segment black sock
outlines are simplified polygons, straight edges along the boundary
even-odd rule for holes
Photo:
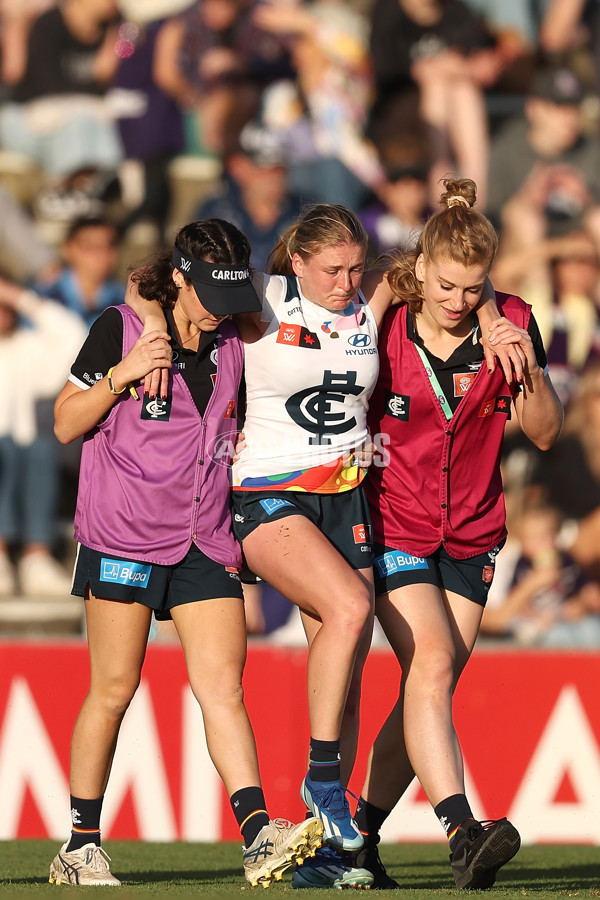
[[[448,797],[435,806],[434,811],[445,831],[451,847],[452,847],[452,841],[458,828],[468,819],[473,819],[473,815],[465,794],[456,794]]]
[[[339,741],[322,741],[316,740],[311,737],[310,743],[309,776],[311,780],[319,782],[331,782],[340,780],[340,746]]]
[[[89,843],[101,846],[100,820],[103,797],[93,800],[77,798],[71,795],[70,799],[72,826],[71,836],[65,852],[77,850]]]
[[[358,801],[355,815],[353,817],[360,831],[367,839],[367,843],[379,843],[379,832],[384,822],[390,814],[390,811],[384,810],[370,803],[361,796]]]
[[[269,821],[263,790],[259,787],[248,787],[235,792],[230,798],[231,806],[241,831],[245,847],[249,849],[260,831]]]

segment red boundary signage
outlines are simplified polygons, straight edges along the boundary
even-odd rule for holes
[[[600,681],[600,655],[591,653],[495,652],[476,651],[456,692],[455,720],[464,751],[467,789],[475,814],[481,819],[508,815],[521,832],[525,843],[600,843],[600,705],[597,698]],[[200,712],[188,686],[180,647],[155,644],[149,646],[142,684],[126,716],[103,811],[104,838],[159,840],[240,840],[227,799],[206,750]],[[19,838],[65,838],[69,829],[68,800],[68,758],[72,725],[88,685],[88,659],[83,642],[31,643],[5,642],[0,649],[0,840]],[[298,790],[305,771],[308,736],[305,650],[251,645],[245,675],[245,696],[256,735],[266,796],[271,815],[298,820],[305,814]],[[359,752],[350,788],[359,794],[370,744],[396,697],[399,672],[390,651],[375,649],[369,657],[364,677]],[[385,824],[384,841],[442,841],[442,830],[415,781]]]

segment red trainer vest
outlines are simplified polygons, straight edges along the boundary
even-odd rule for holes
[[[373,519],[374,537],[377,542],[419,557],[429,556],[442,544],[450,555],[458,559],[471,557],[492,549],[506,536],[505,511],[500,465],[503,434],[516,386],[514,380],[509,387],[499,364],[490,375],[484,361],[451,419],[447,420],[436,396],[414,343],[407,336],[408,307],[404,305],[386,314],[379,341],[380,374],[369,408],[369,428],[377,446],[383,446],[383,460],[379,454],[369,471],[365,484]],[[526,330],[532,308],[517,297],[498,293],[497,302],[501,314]]]

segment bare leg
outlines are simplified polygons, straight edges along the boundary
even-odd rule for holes
[[[478,186],[478,203],[481,208],[485,208],[487,189],[489,142],[487,120],[482,92],[470,78],[439,67],[436,76],[432,74],[420,83],[420,112],[426,127],[432,158],[430,177],[430,187],[433,203],[438,201],[440,181],[458,169],[459,176],[472,178]]]
[[[71,744],[71,765],[70,784],[71,794],[82,799],[97,799],[104,794],[109,776],[121,722],[138,686],[147,643],[152,611],[140,604],[101,599],[89,594],[85,602],[88,642],[91,671],[90,689],[82,705],[74,727]]]
[[[452,720],[452,694],[474,646],[483,608],[457,595],[442,596],[432,585],[417,585],[403,588],[377,598],[377,613],[403,671],[400,697],[381,730],[371,751],[362,797],[383,810],[391,810],[407,788],[416,773],[432,806],[454,793],[464,793],[464,776],[461,750]]]
[[[477,203],[479,209],[484,209],[487,202],[487,192],[489,149],[489,135],[483,93],[479,87],[468,77],[455,79],[449,85],[447,110],[448,118],[448,130],[459,175],[473,179],[477,185]]]
[[[243,547],[249,567],[305,612],[322,622],[313,637],[308,656],[308,697],[311,734],[316,739],[327,741],[339,739],[344,710],[360,642],[371,614],[371,591],[364,578],[351,568],[314,524],[302,516],[294,515],[272,523],[261,524],[244,540]]]
[[[171,611],[183,647],[191,687],[202,710],[209,754],[230,796],[241,788],[261,785],[254,735],[243,700],[242,676],[246,657],[246,631],[243,601],[235,598],[208,600],[181,605]]]
[[[358,650],[342,721],[340,738],[341,762],[341,779],[343,784],[347,785],[350,779],[355,762],[358,743],[360,720],[360,707],[362,674],[371,643],[374,617],[371,613],[368,621]],[[308,642],[310,646],[321,625],[317,620],[302,613],[302,618]],[[372,569],[357,570],[358,575],[372,588],[373,580]]]

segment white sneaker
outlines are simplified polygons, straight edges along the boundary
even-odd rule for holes
[[[61,565],[49,554],[38,552],[24,554],[21,558],[18,565],[18,574],[21,592],[28,596],[53,597],[69,597],[71,589],[71,580]]]
[[[0,553],[0,596],[11,596],[17,593],[17,586],[14,568],[8,555],[4,553]]]
[[[68,840],[61,848],[50,866],[49,880],[50,884],[67,884],[105,886],[120,886],[121,882],[111,874],[109,866],[110,858],[100,846],[90,843],[75,851],[66,852]]]
[[[318,818],[309,818],[298,824],[293,824],[283,818],[271,821],[263,827],[249,848],[243,848],[244,875],[253,887],[260,883],[264,887],[268,887],[272,879],[280,881],[285,870],[295,863],[302,864],[305,858],[314,856],[317,849],[321,846],[323,833],[323,824]]]

